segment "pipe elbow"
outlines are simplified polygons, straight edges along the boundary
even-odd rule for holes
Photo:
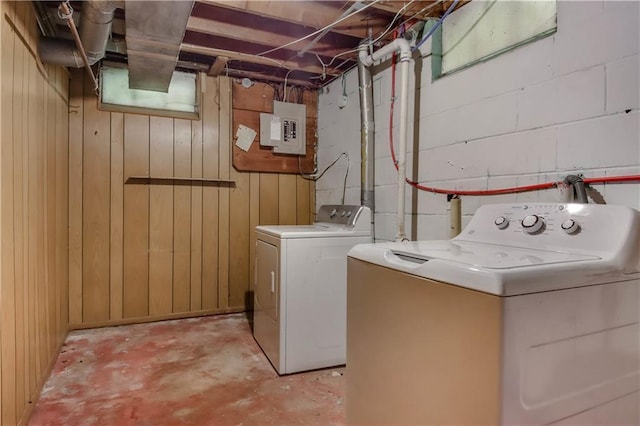
[[[373,65],[373,60],[371,56],[368,52],[368,45],[365,43],[361,43],[358,48],[358,56],[359,60],[363,65],[368,67],[369,66]]]

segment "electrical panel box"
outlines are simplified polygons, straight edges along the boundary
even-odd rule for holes
[[[274,114],[260,114],[260,145],[273,147],[273,153],[286,154],[306,155],[306,106],[303,104],[298,104],[274,101]]]

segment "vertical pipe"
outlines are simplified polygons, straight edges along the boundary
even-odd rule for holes
[[[366,66],[371,66],[376,61],[396,51],[400,51],[400,126],[399,145],[397,158],[398,166],[398,185],[397,228],[396,240],[401,241],[406,240],[405,225],[405,193],[406,171],[407,128],[408,118],[408,95],[409,63],[411,59],[411,50],[407,41],[402,38],[394,40],[379,50],[370,55],[368,54],[366,45],[361,44],[359,48],[359,62]]]
[[[358,64],[359,89],[361,120],[361,204],[369,208],[373,212],[375,211],[374,184],[374,122],[372,79],[370,71],[365,65],[360,62]]]
[[[408,90],[409,70],[410,52],[401,51],[400,56],[400,114],[399,118],[400,122],[398,156],[397,154],[398,168],[398,182],[397,215],[397,230],[396,241],[401,241],[406,240],[405,225],[405,197],[407,134],[408,126]]]
[[[453,238],[458,235],[461,231],[461,200],[458,196],[450,199],[450,237]]]

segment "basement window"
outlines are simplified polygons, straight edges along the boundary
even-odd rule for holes
[[[432,78],[437,78],[487,60],[520,46],[548,36],[556,32],[557,26],[557,4],[555,0],[538,0],[520,1],[488,0],[486,1],[472,1],[445,19],[442,25],[434,34],[432,45]],[[427,23],[427,28],[435,23]]]
[[[174,71],[167,93],[147,90],[129,89],[129,72],[124,64],[116,64],[104,63],[100,70],[100,109],[109,111],[126,112],[199,120],[198,101],[198,76],[194,73],[179,71]]]

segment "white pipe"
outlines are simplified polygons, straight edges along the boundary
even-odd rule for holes
[[[397,218],[397,228],[396,241],[408,240],[405,233],[405,193],[406,171],[407,134],[408,102],[409,63],[411,58],[411,49],[407,40],[399,38],[370,55],[368,54],[366,44],[361,44],[359,48],[359,60],[366,66],[371,66],[377,61],[388,55],[398,51],[400,52],[400,118],[399,144],[397,157],[398,175]]]

